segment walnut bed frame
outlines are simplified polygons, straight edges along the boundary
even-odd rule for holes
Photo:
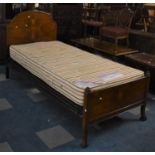
[[[100,119],[104,120],[115,116],[124,111],[137,106],[141,106],[141,115],[140,120],[146,120],[145,110],[146,104],[146,99],[149,83],[149,74],[145,74],[145,77],[135,81],[130,82],[110,88],[97,90],[92,92],[89,88],[86,88],[84,95],[84,104],[81,108],[82,118],[82,144],[81,142],[82,147],[86,147],[88,143],[87,144],[88,134],[88,128],[89,124]],[[7,29],[7,42],[8,46],[15,44],[19,44],[36,42],[43,41],[49,41],[56,40],[57,32],[57,26],[56,24],[50,15],[44,12],[36,11],[27,11],[19,14],[8,24]],[[66,98],[59,93],[55,91],[56,93],[60,95],[63,99]],[[68,98],[66,102],[72,102]]]

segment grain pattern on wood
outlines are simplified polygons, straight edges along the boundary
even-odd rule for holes
[[[147,82],[146,78],[142,78],[144,79],[138,80],[124,84],[109,88],[92,92],[88,95],[88,100],[89,106],[88,104],[89,112],[89,122],[93,121],[100,118],[109,116],[119,112],[124,111],[138,104],[143,104],[143,102],[145,99],[146,90],[147,86]]]
[[[7,44],[8,46],[14,44],[20,44],[36,42],[43,41],[47,41],[56,40],[57,32],[57,26],[55,22],[50,15],[44,12],[38,11],[27,11],[23,12],[14,17],[12,21],[8,24],[7,29]]]

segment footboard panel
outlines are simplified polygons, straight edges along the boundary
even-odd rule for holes
[[[130,108],[135,106],[144,104],[145,98],[146,98],[147,88],[149,82],[149,78],[147,77],[131,82],[121,85],[106,89],[93,91],[89,91],[85,97],[87,98],[86,100],[87,102],[85,108],[87,109],[88,121],[89,122],[95,121],[96,120],[100,118],[108,117],[113,116]]]

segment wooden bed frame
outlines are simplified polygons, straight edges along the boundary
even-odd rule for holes
[[[82,144],[81,142],[82,147],[86,147],[88,143],[87,144],[88,134],[88,128],[89,124],[100,119],[105,120],[103,119],[108,119],[115,116],[124,111],[137,106],[141,106],[141,115],[140,120],[146,120],[145,110],[146,104],[146,98],[148,90],[149,82],[149,74],[145,74],[145,77],[141,78],[141,79],[130,82],[116,86],[110,88],[92,91],[87,87],[84,94],[84,105],[85,106],[81,107],[82,111]],[[56,40],[57,30],[57,25],[49,14],[43,12],[37,11],[27,11],[17,15],[7,26],[7,41],[8,47],[13,44],[19,44],[36,42],[41,41],[47,41]],[[57,92],[61,96],[61,94]],[[62,96],[65,98],[67,97]]]

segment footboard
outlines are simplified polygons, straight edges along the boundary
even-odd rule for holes
[[[147,80],[148,79],[144,78],[143,79],[132,82],[114,87],[102,90],[98,90],[93,92],[89,91],[87,94],[87,103],[88,101],[87,108],[88,112],[89,122],[91,122],[102,117],[107,117],[123,111],[130,108],[131,107],[141,104],[145,101],[146,91],[147,84]]]
[[[92,91],[88,88],[86,90],[85,94],[85,98],[83,110],[83,138],[82,145],[85,146],[87,145],[87,132],[88,124],[101,118],[103,119],[107,119],[116,115],[126,110],[139,105],[142,105],[143,108],[141,110],[142,114],[146,115],[145,114],[145,107],[146,101],[145,103],[149,82],[149,75],[146,75],[144,78],[134,81],[124,84],[109,88],[105,89],[98,90]]]

